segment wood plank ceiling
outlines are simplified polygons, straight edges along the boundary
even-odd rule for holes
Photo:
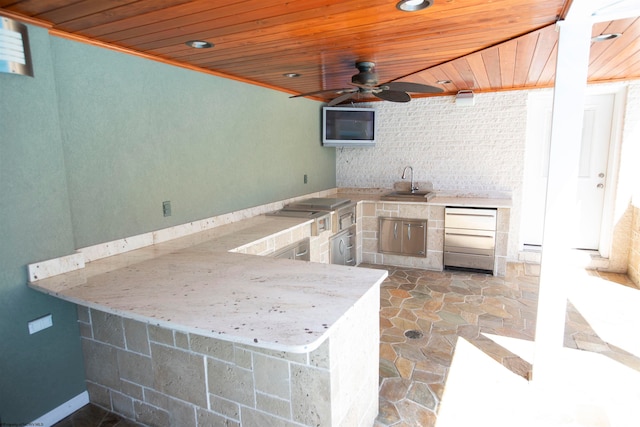
[[[355,61],[375,61],[380,83],[398,80],[430,84],[444,89],[443,95],[455,94],[460,90],[472,89],[477,92],[546,87],[553,85],[557,34],[554,23],[563,16],[569,0],[435,0],[434,5],[422,11],[409,13],[396,9],[394,0],[264,0],[260,1],[206,0],[0,0],[0,14],[49,27],[52,34],[98,44],[178,65],[296,94],[350,86],[351,76],[356,73]],[[594,24],[593,34],[622,33],[622,37],[606,42],[592,43],[589,76],[590,82],[603,82],[640,77],[640,20],[634,18]],[[184,45],[188,40],[204,40],[215,45],[209,49],[195,49]],[[335,93],[319,94],[315,99],[326,101],[336,97]],[[286,77],[286,73],[297,73],[299,77]]]

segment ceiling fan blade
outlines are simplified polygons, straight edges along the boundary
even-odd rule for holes
[[[442,93],[444,89],[433,86],[416,83],[408,82],[391,82],[380,86],[384,87],[388,87],[389,90],[396,91],[410,92],[421,93]]]
[[[332,100],[328,103],[328,106],[334,106],[343,102],[349,99],[354,96],[357,92],[357,91],[353,92],[349,92],[342,95]]]
[[[300,94],[291,96],[288,98],[293,98],[302,97],[320,94],[325,93],[335,93],[339,94],[344,93],[347,91],[355,91],[355,89],[351,88],[337,88],[335,89],[321,90],[317,91]]]
[[[374,96],[387,101],[396,102],[408,102],[412,99],[409,94],[405,92],[393,90],[383,90],[379,92],[374,92]]]

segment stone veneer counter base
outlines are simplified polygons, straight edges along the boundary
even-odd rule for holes
[[[268,425],[296,426],[371,426],[377,414],[378,405],[379,287],[387,275],[386,271],[271,258],[232,252],[256,239],[286,232],[292,222],[282,222],[283,228],[273,227],[277,220],[260,217],[219,229],[93,261],[76,270],[31,281],[29,287],[77,304],[89,395],[92,402],[147,426],[185,426],[220,425],[254,427]],[[34,278],[51,264],[30,265],[30,277]]]

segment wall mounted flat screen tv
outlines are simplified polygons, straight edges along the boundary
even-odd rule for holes
[[[371,146],[375,145],[375,110],[371,108],[339,107],[323,107],[322,114],[322,142],[323,146],[333,147],[364,146]]]

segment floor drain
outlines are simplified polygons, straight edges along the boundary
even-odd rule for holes
[[[404,334],[407,338],[412,339],[417,339],[422,337],[423,336],[422,332],[415,330],[409,330],[404,333]]]

